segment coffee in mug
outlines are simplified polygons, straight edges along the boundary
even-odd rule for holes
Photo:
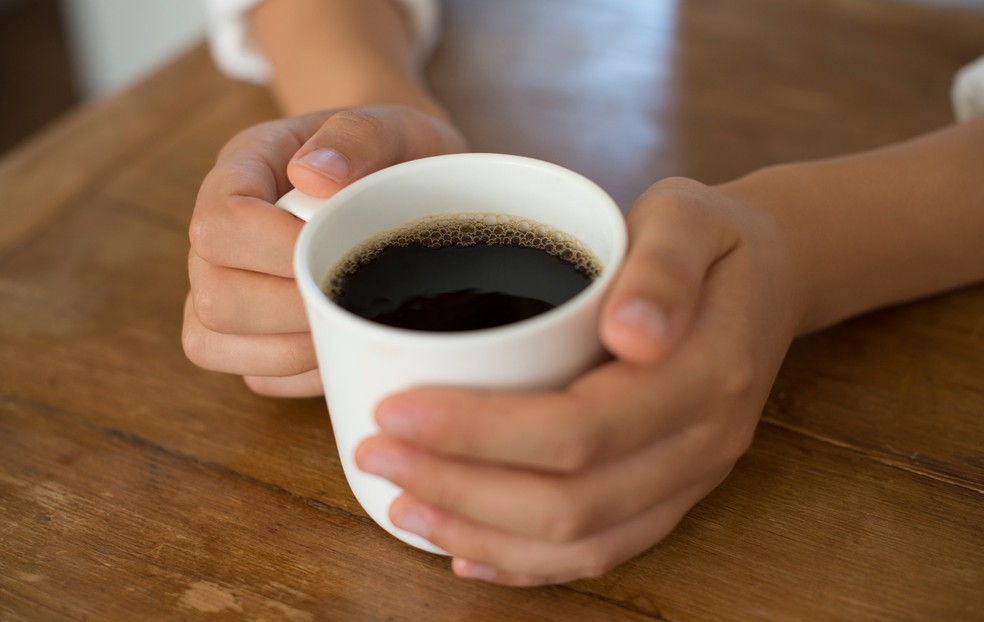
[[[399,328],[439,332],[467,331],[498,327],[531,318],[559,306],[586,288],[601,271],[601,262],[586,244],[570,235],[528,218],[506,214],[460,213],[424,218],[371,238],[353,250],[329,272],[321,288],[330,299],[344,309],[375,322]]]

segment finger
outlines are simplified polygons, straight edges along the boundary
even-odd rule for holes
[[[226,335],[209,330],[197,319],[189,293],[185,306],[182,341],[186,356],[195,364],[205,369],[247,376],[275,376],[279,377],[296,375],[316,368],[317,364],[310,333],[296,333],[261,335]]]
[[[201,258],[211,264],[289,278],[293,278],[292,250],[303,224],[300,220],[287,212],[263,200],[241,195],[225,196],[212,191],[206,192],[203,187],[203,194],[196,206],[189,229],[191,248]]]
[[[215,332],[228,334],[299,333],[309,331],[303,303],[295,281],[291,279],[255,272],[219,266],[204,261],[192,250],[189,257],[189,274],[195,315],[206,328]]]
[[[314,135],[335,112],[329,110],[320,112],[263,123],[243,130],[226,143],[219,153],[213,170],[216,175],[225,179],[229,195],[241,195],[259,198],[271,204],[292,188],[287,172],[287,165],[291,159],[310,137]]]
[[[629,249],[624,265],[615,279],[603,308],[600,332],[606,346],[617,358],[640,364],[650,364],[661,360],[687,330],[699,299],[705,276],[712,265],[734,247],[736,239],[707,215],[698,200],[689,200],[687,193],[704,188],[700,183],[682,179],[671,179],[654,185],[636,203],[628,215]]]
[[[452,560],[452,572],[461,579],[479,580],[509,587],[538,587],[563,584],[583,578],[579,572],[575,570],[565,571],[549,575],[539,575],[504,571],[487,564],[476,562],[455,556]]]
[[[578,476],[561,476],[542,472],[499,467],[451,458],[420,450],[404,442],[382,436],[369,438],[356,449],[356,462],[363,470],[386,478],[420,501],[504,531],[551,542],[571,542],[628,520],[701,480],[728,472],[750,443],[751,438],[724,442],[719,427],[706,425],[706,429],[673,436],[656,445]]]
[[[286,164],[308,136],[315,132],[328,115],[320,113],[255,126],[237,134],[222,149],[213,168],[206,177],[197,198],[189,230],[192,247],[200,257],[213,264],[288,277],[292,276],[290,252],[302,225],[295,217],[273,205],[291,187],[286,175]]]
[[[498,530],[422,503],[408,495],[402,495],[391,505],[389,516],[394,525],[423,537],[461,561],[455,562],[452,568],[461,576],[507,585],[524,586],[551,584],[599,576],[654,545],[670,533],[688,511],[720,482],[708,480],[688,489],[637,517],[601,533],[570,543],[546,542]]]
[[[391,105],[340,111],[332,115],[295,155],[288,167],[289,178],[298,189],[315,196],[330,196],[344,185],[371,173],[401,162],[463,149],[463,141],[454,129],[445,122],[408,106]]]
[[[300,398],[321,396],[324,392],[319,369],[315,369],[297,375],[282,377],[244,376],[244,381],[251,390],[257,394],[269,397],[281,397]]]
[[[708,364],[719,344],[697,335],[674,357],[673,364],[653,370],[616,361],[599,366],[565,390],[537,392],[505,391],[486,391],[452,388],[417,388],[385,398],[376,409],[376,421],[384,432],[438,452],[476,460],[570,474],[615,457],[631,453],[692,423],[727,373],[717,364]]]

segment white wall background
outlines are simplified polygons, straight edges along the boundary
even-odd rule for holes
[[[125,87],[202,39],[205,25],[203,6],[204,0],[61,0],[63,7],[80,93],[83,97],[94,98]]]

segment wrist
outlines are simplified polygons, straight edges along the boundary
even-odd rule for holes
[[[281,109],[290,116],[321,110],[385,104],[404,104],[446,119],[446,114],[426,87],[413,39],[414,35],[404,12],[390,0],[266,0],[250,13],[250,28],[260,49],[273,69],[270,84],[273,93]]]
[[[773,217],[789,250],[789,264],[803,303],[799,333],[819,329],[860,313],[902,303],[984,280],[981,245],[984,217],[977,190],[983,169],[979,150],[984,138],[984,118],[978,121],[948,127],[908,141],[852,155],[765,168],[721,187],[722,191],[732,195]]]
[[[718,190],[767,223],[772,232],[765,242],[772,246],[772,262],[780,263],[775,286],[786,292],[779,299],[789,312],[794,334],[799,335],[814,331],[835,322],[837,314],[830,308],[829,297],[824,291],[824,279],[817,269],[825,264],[817,259],[818,250],[813,243],[816,238],[815,223],[811,223],[809,217],[811,210],[806,207],[809,197],[815,194],[809,179],[795,164],[783,164],[760,169],[733,181],[717,186]]]

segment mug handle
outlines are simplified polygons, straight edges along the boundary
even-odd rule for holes
[[[292,189],[277,201],[275,206],[280,208],[292,214],[298,218],[306,222],[310,220],[317,211],[321,210],[328,199],[316,197],[306,194],[296,189]]]

